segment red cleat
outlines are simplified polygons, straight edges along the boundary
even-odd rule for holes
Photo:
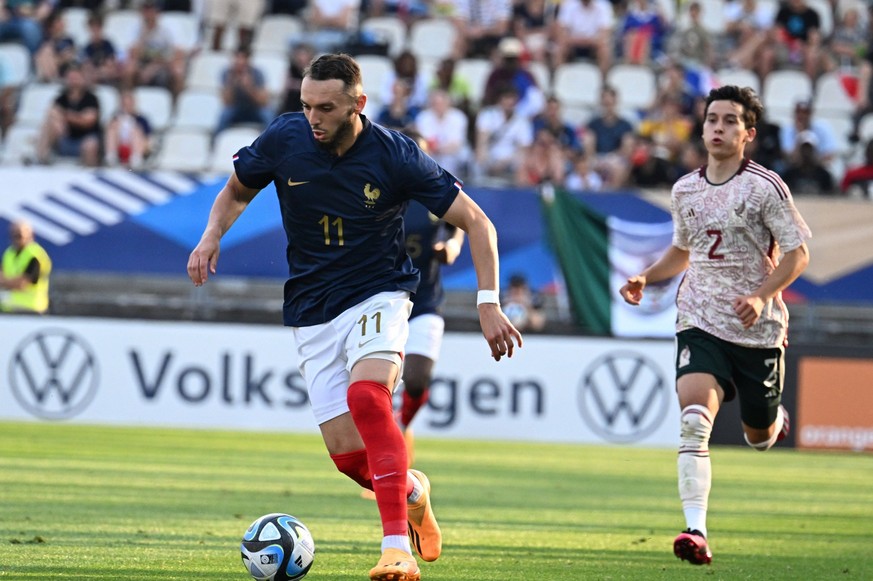
[[[712,554],[705,538],[699,531],[688,529],[677,536],[674,542],[674,554],[679,558],[687,561],[692,564],[698,565],[711,564],[712,560]]]

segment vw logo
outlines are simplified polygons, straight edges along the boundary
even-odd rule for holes
[[[589,427],[606,440],[616,443],[627,443],[641,440],[657,429],[666,414],[671,393],[657,365],[646,357],[634,352],[613,352],[599,357],[585,370],[578,389],[578,402],[581,414]]]
[[[71,418],[85,409],[95,397],[98,384],[98,372],[97,361],[90,346],[82,339],[67,331],[59,329],[47,329],[32,334],[24,339],[16,348],[10,361],[9,378],[13,394],[22,407],[38,417],[55,420]]]

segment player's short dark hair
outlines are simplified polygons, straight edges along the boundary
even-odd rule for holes
[[[763,117],[764,108],[760,99],[753,89],[749,87],[741,87],[734,85],[725,85],[717,88],[712,89],[706,99],[706,106],[705,111],[708,111],[710,105],[713,101],[726,100],[740,104],[743,108],[742,118],[746,128],[750,128],[755,127],[759,119]]]
[[[362,86],[362,77],[359,65],[350,55],[342,53],[331,53],[322,55],[314,59],[304,72],[304,76],[319,81],[338,79],[342,81],[347,90],[353,90],[358,86]]]

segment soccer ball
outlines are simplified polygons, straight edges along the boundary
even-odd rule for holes
[[[271,513],[256,519],[248,528],[243,536],[240,549],[242,561],[248,572],[259,581],[294,581],[304,578],[313,564],[315,548],[313,539],[309,530],[299,519],[284,513]]]

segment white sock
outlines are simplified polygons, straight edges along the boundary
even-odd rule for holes
[[[420,498],[423,490],[423,486],[413,473],[409,472],[408,474],[411,479],[413,483],[413,490],[407,498],[407,502],[410,504],[417,502]]]
[[[711,464],[708,447],[712,426],[709,409],[702,405],[690,405],[682,410],[680,425],[680,444],[677,464],[678,472],[679,493],[688,528],[699,531],[706,536],[706,517],[708,506],[708,498],[711,487]]]
[[[389,548],[398,549],[410,554],[412,553],[409,537],[406,535],[385,535],[382,541],[381,550],[383,553]]]
[[[744,432],[744,439],[749,446],[758,451],[765,451],[770,449],[776,443],[784,424],[784,416],[782,407],[779,406],[774,424],[774,430],[772,435],[768,440],[754,444],[750,442],[748,437]]]

